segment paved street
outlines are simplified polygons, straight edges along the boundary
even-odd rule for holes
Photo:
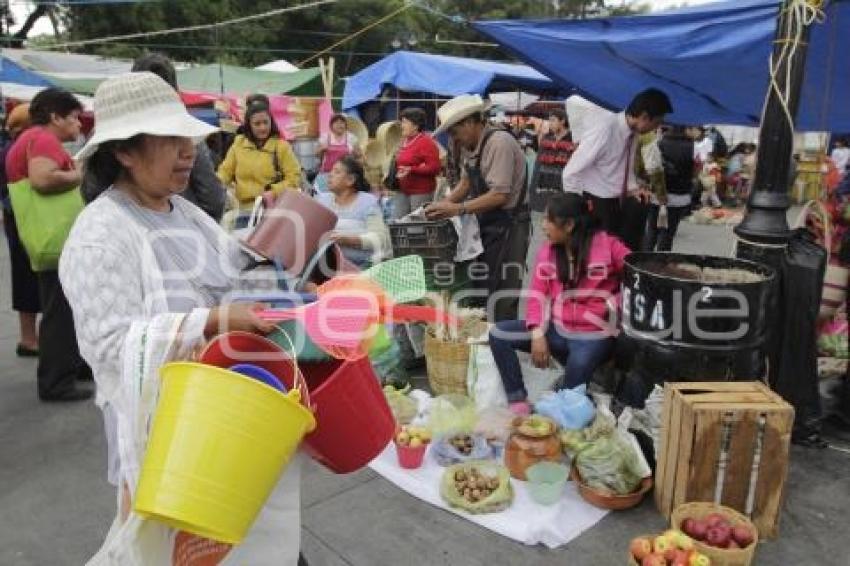
[[[48,405],[37,402],[35,391],[35,362],[14,357],[18,323],[10,309],[7,247],[0,244],[0,479],[0,566],[80,566],[98,547],[114,514],[115,494],[105,479],[105,445],[100,414],[93,404]],[[456,516],[422,503],[369,471],[347,476],[334,476],[310,463],[303,472],[303,551],[312,566],[471,565],[568,565],[587,566],[624,564],[628,542],[632,536],[664,530],[665,524],[649,500],[636,510],[610,514],[601,523],[560,550],[524,546],[480,528]],[[850,540],[850,442],[837,443],[843,450],[793,450],[786,505],[779,539],[760,546],[757,564],[847,566],[846,541]],[[677,250],[728,255],[731,245],[731,229],[683,224]]]

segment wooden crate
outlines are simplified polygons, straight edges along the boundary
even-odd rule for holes
[[[656,468],[655,497],[657,507],[665,517],[669,518],[674,508],[682,503],[698,501],[721,503],[751,517],[762,537],[775,537],[784,496],[794,412],[790,405],[760,382],[691,382],[666,384],[662,421],[662,434]]]

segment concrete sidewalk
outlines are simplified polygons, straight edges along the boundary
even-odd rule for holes
[[[49,405],[37,402],[35,391],[35,362],[14,357],[18,321],[10,310],[7,248],[0,244],[0,437],[0,566],[74,566],[82,564],[99,546],[113,517],[115,502],[114,490],[105,481],[105,444],[100,414],[93,404]],[[459,517],[419,501],[369,471],[337,477],[308,462],[302,475],[302,546],[311,566],[480,565],[568,565],[587,566],[624,564],[630,537],[662,531],[666,525],[649,500],[637,509],[608,515],[602,522],[560,550],[527,547],[486,531]],[[794,449],[780,538],[760,546],[757,564],[847,566],[845,544],[850,538],[850,449],[846,437],[838,449],[818,450]],[[677,250],[728,255],[731,246],[730,229],[683,224]]]

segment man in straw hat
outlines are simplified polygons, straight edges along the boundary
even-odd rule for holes
[[[470,277],[478,287],[485,289],[494,302],[492,317],[495,321],[515,319],[517,315],[519,295],[525,270],[525,258],[527,253],[530,221],[526,203],[526,160],[520,145],[509,132],[489,126],[486,121],[486,112],[489,106],[477,95],[461,95],[447,102],[438,109],[439,127],[435,133],[446,132],[470,153],[463,168],[460,181],[447,198],[426,208],[426,214],[433,220],[474,213],[479,222],[484,250],[475,267],[470,269]]]

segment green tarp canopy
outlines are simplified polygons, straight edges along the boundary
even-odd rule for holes
[[[273,95],[278,94],[288,94],[298,96],[323,96],[324,92],[319,68],[310,68],[289,73],[282,73],[259,70],[229,65],[209,64],[178,71],[178,84],[181,90],[205,92],[215,94],[223,92],[227,94],[243,95],[258,93]]]
[[[65,89],[73,93],[92,96],[97,88],[107,77],[101,77],[96,78],[90,77],[80,77],[78,78],[61,75],[57,75],[49,73],[42,73],[42,75],[55,85]]]

